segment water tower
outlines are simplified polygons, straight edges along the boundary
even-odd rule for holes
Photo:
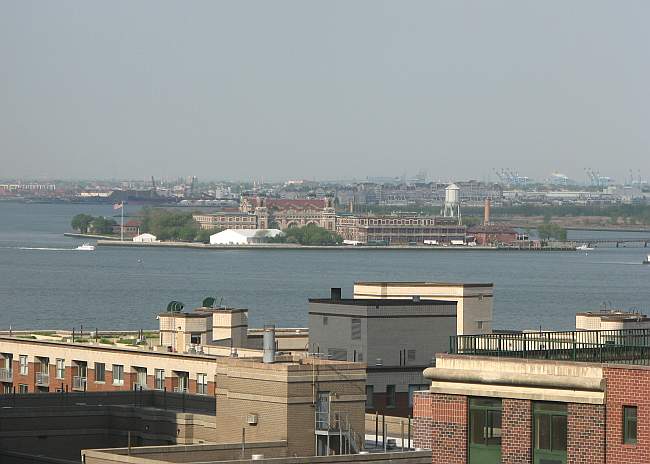
[[[443,217],[458,218],[460,222],[460,188],[455,184],[451,184],[445,188],[445,198],[443,210]]]

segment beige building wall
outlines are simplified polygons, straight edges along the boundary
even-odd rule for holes
[[[354,287],[354,298],[376,298],[399,299],[411,299],[415,297],[445,301],[455,301],[457,305],[457,335],[463,335],[484,334],[492,332],[493,303],[493,284],[464,284],[429,282],[355,282]]]
[[[287,441],[287,455],[309,456],[315,454],[315,404],[318,392],[332,392],[332,412],[337,412],[349,420],[353,429],[363,435],[364,429],[365,381],[366,377],[364,364],[327,361],[309,358],[284,358],[288,361],[265,364],[259,361],[250,361],[235,359],[224,359],[218,366],[216,395],[217,399],[217,432],[222,442],[241,440],[244,433],[247,441]]]

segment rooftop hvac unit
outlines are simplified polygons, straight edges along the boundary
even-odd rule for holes
[[[257,425],[258,421],[258,415],[256,414],[248,414],[247,417],[247,424],[250,425]]]

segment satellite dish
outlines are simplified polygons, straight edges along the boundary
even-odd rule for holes
[[[167,306],[167,311],[170,312],[180,312],[184,308],[184,304],[182,302],[176,301],[171,301]]]
[[[202,302],[202,307],[207,308],[213,308],[216,300],[214,297],[206,297]]]

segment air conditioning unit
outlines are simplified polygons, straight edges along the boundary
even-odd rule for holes
[[[257,425],[258,421],[258,415],[256,414],[248,414],[247,417],[247,424],[250,425]]]

